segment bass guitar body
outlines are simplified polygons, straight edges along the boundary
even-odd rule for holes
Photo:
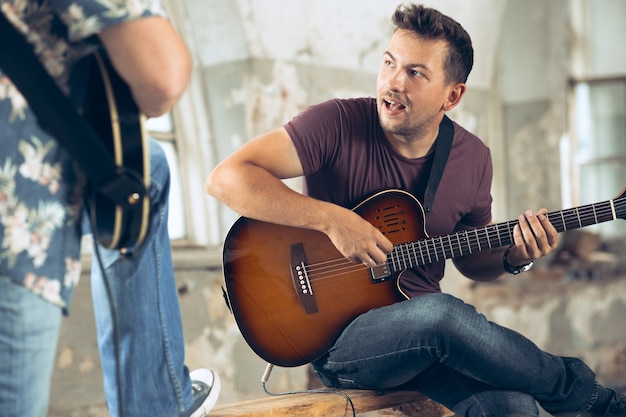
[[[129,88],[116,72],[105,56],[95,53],[89,75],[87,99],[83,107],[83,116],[91,126],[113,157],[117,168],[129,174],[132,181],[136,182],[139,189],[148,190],[150,185],[150,166],[148,138],[144,128],[145,116],[139,112]],[[99,243],[108,249],[122,249],[141,244],[147,234],[149,223],[150,202],[148,192],[142,195],[131,193],[127,202],[121,204],[110,199],[96,189],[88,192],[86,199],[94,236]]]

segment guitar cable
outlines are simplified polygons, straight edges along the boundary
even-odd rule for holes
[[[124,413],[122,397],[122,382],[120,352],[120,339],[117,310],[115,304],[110,282],[106,273],[97,242],[96,231],[96,225],[92,219],[95,218],[95,214],[89,217],[93,242],[93,250],[96,256],[97,260],[103,279],[109,304],[112,323],[114,348],[115,368],[115,375],[117,395],[118,415],[120,417],[124,417]]]
[[[325,389],[315,389],[305,390],[289,391],[277,393],[270,392],[267,388],[266,385],[274,365],[268,362],[266,366],[263,374],[261,380],[262,386],[265,393],[271,396],[279,396],[299,394],[313,393],[328,394],[335,394],[340,395],[344,397],[351,408],[352,414],[353,417],[356,417],[356,413],[354,404],[352,400],[349,395],[342,391],[337,390]]]

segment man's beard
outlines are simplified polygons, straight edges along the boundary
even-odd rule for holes
[[[406,141],[409,142],[421,139],[425,135],[427,134],[428,120],[423,120],[413,125],[408,119],[398,124],[389,123],[389,120],[383,120],[383,116],[379,115],[379,122],[384,132],[402,138]]]

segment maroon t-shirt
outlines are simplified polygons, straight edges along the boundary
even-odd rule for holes
[[[375,98],[359,98],[355,99],[334,99],[309,107],[284,126],[294,143],[305,174],[304,192],[314,198],[332,202],[348,208],[353,208],[373,193],[390,188],[406,190],[422,202],[433,160],[433,154],[421,158],[409,159],[396,152],[387,140],[379,123]],[[479,138],[454,123],[453,145],[430,212],[425,219],[426,231],[430,237],[451,234],[459,222],[472,227],[482,227],[491,220],[491,198],[492,164],[489,149]],[[410,296],[440,291],[439,281],[443,278],[445,262],[442,261],[410,269],[403,273],[401,282],[404,291]]]

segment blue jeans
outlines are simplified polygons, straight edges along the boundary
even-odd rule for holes
[[[379,390],[396,388],[415,389],[452,410],[459,416],[539,416],[536,401],[549,413],[585,411],[592,405],[599,388],[593,372],[578,359],[555,356],[545,352],[519,333],[490,322],[473,307],[450,295],[437,293],[425,295],[364,313],[352,322],[342,333],[328,354],[313,363],[314,370],[325,385],[338,388],[361,388]]]
[[[151,186],[150,193],[152,204],[151,223],[146,242],[135,258],[125,258],[115,251],[98,248],[112,293],[118,321],[119,343],[119,354],[115,352],[116,344],[109,300],[101,269],[95,254],[92,266],[92,295],[97,328],[98,344],[104,377],[104,388],[111,417],[118,417],[118,392],[123,396],[124,417],[148,416],[153,417],[176,416],[190,406],[193,400],[189,370],[184,364],[184,343],[178,297],[173,268],[167,224],[169,185],[169,169],[164,152],[155,140],[151,140]],[[121,372],[121,385],[118,390],[116,378],[116,359],[119,355]]]
[[[45,301],[22,286],[17,285],[7,277],[0,277],[0,359],[0,410],[1,417],[46,417],[49,397],[49,388],[61,323],[62,312],[60,308]]]

